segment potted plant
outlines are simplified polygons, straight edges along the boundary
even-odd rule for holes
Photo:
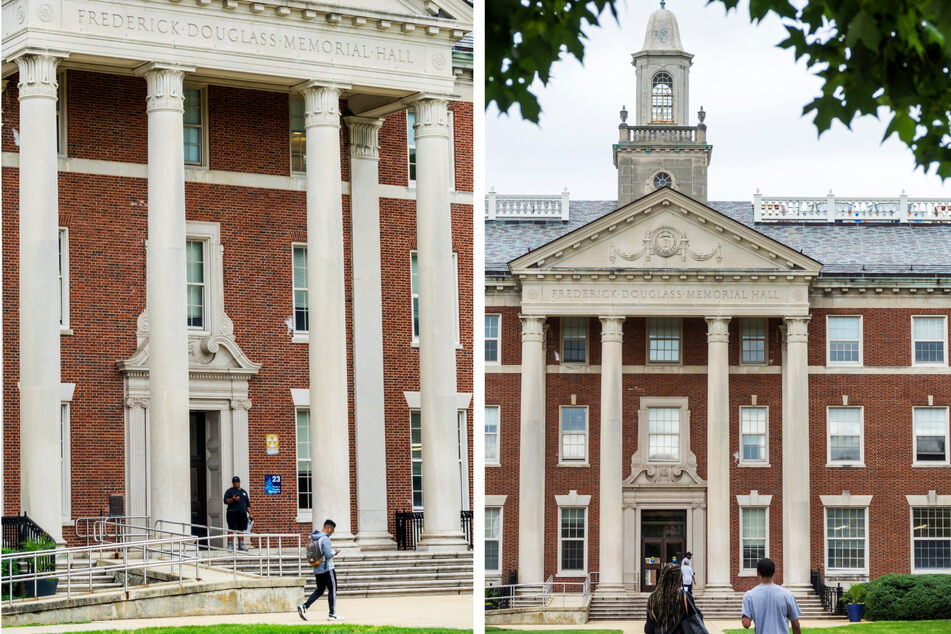
[[[58,578],[54,576],[31,581],[22,582],[25,596],[30,597],[55,596],[58,584]],[[56,567],[54,554],[33,559],[26,559],[23,564],[27,572],[34,573],[40,573],[55,572]],[[56,544],[50,537],[42,537],[35,540],[28,540],[21,545],[19,551],[24,552],[32,552],[56,549]]]
[[[850,622],[860,622],[864,611],[864,606],[867,595],[867,591],[864,584],[859,583],[851,586],[842,597],[846,604],[847,613]]]

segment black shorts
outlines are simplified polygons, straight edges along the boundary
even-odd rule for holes
[[[246,513],[236,512],[232,512],[228,511],[226,515],[228,527],[231,530],[245,531],[247,528],[248,519]]]

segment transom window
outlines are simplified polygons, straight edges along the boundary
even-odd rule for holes
[[[587,462],[587,407],[561,407],[561,461],[566,462]]]
[[[587,357],[586,353],[588,333],[588,319],[584,317],[566,317],[562,319],[562,345],[563,361],[567,363],[583,363],[587,361]]]
[[[758,561],[766,556],[767,530],[767,508],[740,507],[741,531],[741,568],[745,570],[751,570],[755,569]]]
[[[187,326],[193,328],[202,329],[205,325],[204,313],[205,297],[205,280],[204,241],[188,240],[186,244],[187,270]]]
[[[585,568],[586,508],[560,507],[560,571],[574,571],[583,572]]]
[[[915,452],[914,463],[948,463],[948,408],[929,408],[921,407],[913,409],[913,417]]]
[[[669,173],[663,172],[658,172],[654,177],[653,181],[653,185],[655,189],[659,189],[663,187],[668,187],[672,186],[672,178]]]
[[[912,524],[914,569],[920,571],[944,571],[951,570],[951,508],[932,507],[912,508]]]
[[[484,512],[485,524],[484,540],[485,558],[485,572],[499,573],[501,569],[500,557],[501,553],[502,527],[502,507],[486,507]]]
[[[485,462],[488,464],[499,464],[500,460],[499,447],[499,426],[500,410],[499,406],[490,406],[486,405],[484,409],[484,420],[485,430],[484,434],[485,444]]]
[[[864,570],[866,566],[867,534],[866,508],[826,508],[827,570]]]
[[[306,135],[304,111],[304,100],[302,96],[298,95],[291,95],[289,105],[290,148],[291,152],[291,172],[306,172]]]
[[[827,321],[828,327],[828,360],[830,364],[859,365],[861,357],[860,353],[861,339],[861,316],[829,316]]]
[[[942,316],[934,317],[912,317],[913,356],[914,364],[931,365],[942,365],[946,364],[947,334],[946,317]]]
[[[681,412],[680,408],[651,407],[648,411],[649,424],[648,429],[649,462],[678,462],[680,458],[680,418]]]
[[[673,84],[671,75],[667,72],[663,71],[655,74],[652,80],[651,97],[651,123],[673,123]]]
[[[498,363],[500,360],[500,325],[501,315],[496,314],[485,315],[484,332],[485,358],[485,363]]]
[[[750,318],[740,319],[741,358],[741,363],[746,364],[762,364],[766,362],[766,319]]]
[[[767,414],[767,407],[742,407],[740,411],[741,417],[741,461],[746,462],[766,462]]]
[[[312,510],[312,470],[310,428],[310,417],[308,409],[298,409],[296,415],[296,439],[297,461],[297,478],[298,510]]]
[[[828,459],[830,463],[849,464],[860,464],[863,459],[862,439],[863,435],[862,408],[857,407],[829,407],[828,412],[828,436],[829,450]]]
[[[307,247],[303,245],[293,245],[293,280],[292,284],[293,302],[294,326],[295,332],[309,332],[309,304],[308,281],[308,270]]]
[[[648,362],[653,363],[679,363],[681,359],[681,320],[677,318],[648,318]]]
[[[204,159],[202,150],[204,133],[203,128],[204,123],[203,118],[202,90],[195,88],[184,88],[184,97],[183,129],[184,147],[184,160],[186,164],[194,164],[201,165]]]

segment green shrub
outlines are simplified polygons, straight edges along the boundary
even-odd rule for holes
[[[851,586],[843,595],[842,600],[847,604],[862,604],[866,603],[867,596],[868,592],[865,584],[859,583]]]
[[[864,585],[867,592],[866,604],[864,615],[866,619],[887,621],[910,620],[951,619],[951,575],[943,574],[915,575],[905,574],[886,575]]]
[[[0,580],[5,580],[10,578],[11,574],[14,576],[20,574],[19,563],[15,560],[3,561],[0,567]],[[4,584],[0,582],[0,587],[2,587],[2,600],[9,600],[10,586],[10,582]],[[20,591],[20,582],[15,582],[13,590],[13,598],[19,598],[23,596]],[[18,552],[15,549],[3,547],[2,554]]]

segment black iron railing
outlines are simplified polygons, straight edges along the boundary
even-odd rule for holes
[[[414,550],[422,532],[424,512],[416,512],[396,511],[395,516],[395,537],[398,550]],[[463,510],[460,514],[461,527],[470,550],[473,548],[473,533],[472,528],[473,514],[472,510]]]
[[[25,543],[31,541],[40,541],[46,539],[52,541],[52,537],[24,513],[22,515],[10,516],[3,516],[1,521],[2,523],[2,543],[3,547],[8,548],[18,549]]]
[[[826,611],[833,615],[843,615],[845,611],[842,601],[843,589],[839,583],[835,587],[827,586],[824,582],[820,566],[818,570],[810,570],[812,587],[820,599],[823,607]]]

